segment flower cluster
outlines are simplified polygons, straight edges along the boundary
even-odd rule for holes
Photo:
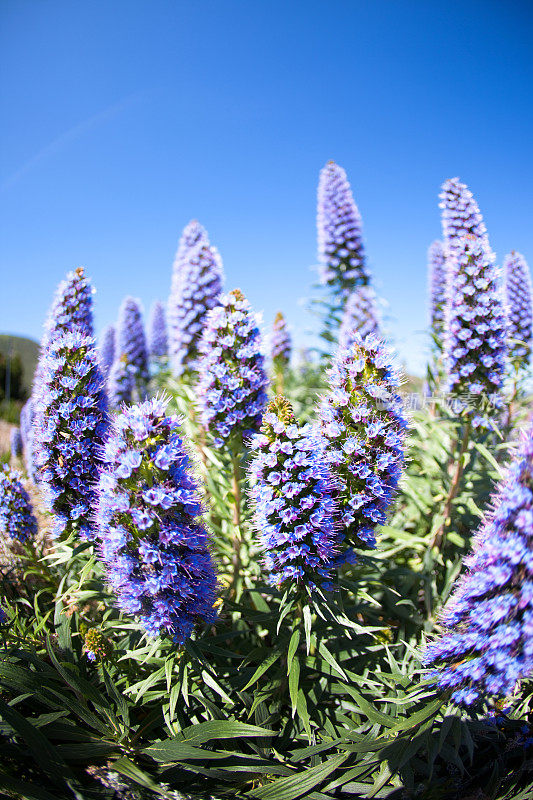
[[[447,254],[452,256],[461,253],[463,249],[462,242],[465,236],[473,236],[478,239],[483,239],[488,250],[487,230],[477,203],[467,186],[457,178],[452,178],[444,182],[441,189],[439,206],[442,210],[442,226]]]
[[[208,534],[202,522],[198,488],[191,475],[190,462],[180,437],[180,418],[167,415],[168,398],[156,398],[128,407],[116,417],[104,454],[105,464],[99,479],[97,513],[101,553],[110,583],[116,592],[120,607],[128,613],[138,616],[149,635],[168,634],[180,645],[189,638],[196,621],[210,622],[215,621],[216,577],[208,545]]]
[[[512,340],[509,345],[510,355],[513,360],[524,363],[528,362],[531,348],[532,330],[532,292],[530,271],[525,259],[520,253],[514,252],[506,256],[504,264],[506,295],[509,328],[507,333]]]
[[[290,403],[284,398],[279,396],[269,404],[260,433],[253,438],[253,447],[257,451],[249,470],[257,480],[251,491],[255,509],[255,523],[265,555],[265,565],[272,583],[279,586],[285,582],[305,581],[306,586],[329,581],[334,568],[339,544],[339,511],[334,499],[335,483],[321,454],[322,449],[315,433],[297,424]]]
[[[362,286],[354,289],[348,297],[345,307],[339,331],[339,348],[344,349],[351,347],[354,341],[354,337],[358,335],[363,338],[370,334],[379,336],[380,328],[376,296],[374,290],[369,286]]]
[[[359,211],[354,201],[351,189],[345,171],[331,160],[321,171],[318,189],[317,223],[318,241],[318,256],[321,267],[321,283],[339,288],[345,295],[357,285],[367,285],[369,278],[365,263],[365,256],[362,238],[362,223]]]
[[[23,454],[25,467],[28,478],[33,482],[36,480],[36,470],[34,462],[33,453],[34,427],[33,429],[34,416],[33,401],[31,397],[23,406],[20,413],[20,429],[22,441]]]
[[[207,231],[197,220],[192,219],[185,227],[180,238],[173,266],[172,288],[175,289],[182,278],[182,265],[188,259],[189,252],[199,247],[209,245],[209,239]]]
[[[148,358],[148,352],[141,310],[138,302],[128,295],[123,301],[119,310],[115,361],[122,359],[126,361],[139,394],[144,395],[146,384],[149,379]]]
[[[396,491],[403,466],[403,446],[406,423],[403,413],[402,402],[396,391],[400,384],[400,377],[391,360],[391,353],[376,336],[370,335],[363,339],[355,334],[353,345],[337,352],[330,375],[330,390],[324,397],[319,410],[319,424],[326,443],[325,456],[339,483],[338,496],[347,545],[374,547],[376,543],[374,529],[385,522],[387,509]]]
[[[114,361],[109,374],[107,382],[107,391],[110,408],[117,409],[122,403],[131,403],[133,399],[133,395],[135,387],[135,370],[129,366],[126,356],[123,355]]]
[[[271,356],[274,366],[280,369],[284,369],[289,364],[292,348],[291,336],[284,316],[282,312],[277,312],[273,325],[271,345]]]
[[[441,621],[445,628],[444,636],[427,647],[425,663],[439,665],[433,676],[441,689],[451,691],[451,699],[457,704],[469,706],[493,697],[501,698],[511,693],[518,680],[533,676],[533,427],[529,427],[516,458],[512,462],[493,499],[492,507],[474,541],[473,552],[464,562],[469,571],[461,577],[453,594],[443,612]]]
[[[268,382],[264,367],[264,359],[261,353],[261,339],[255,316],[243,294],[237,288],[220,298],[220,304],[209,312],[205,329],[200,345],[198,396],[204,425],[213,435],[215,446],[220,447],[259,429],[264,408],[267,402],[266,389]]]
[[[195,370],[197,365],[199,343],[205,327],[208,311],[218,305],[223,285],[223,269],[221,259],[217,249],[207,244],[188,250],[181,264],[181,278],[169,299],[169,347],[173,370],[177,375],[181,375],[187,368]]]
[[[438,342],[443,334],[445,326],[445,318],[447,283],[447,266],[445,253],[442,241],[436,240],[430,246],[428,252],[428,267],[430,290],[430,300],[431,330]]]
[[[447,322],[444,338],[444,351],[448,377],[448,390],[457,396],[467,397],[474,410],[481,409],[486,401],[498,407],[502,404],[499,392],[502,386],[505,372],[507,340],[507,323],[502,294],[498,281],[498,271],[494,264],[494,257],[485,241],[471,236],[462,239],[462,248],[449,262],[449,271],[447,310]],[[473,419],[474,425],[483,424],[483,415],[477,414]]]
[[[44,331],[41,343],[39,357],[33,381],[32,400],[32,426],[41,427],[41,417],[43,410],[42,399],[44,362],[46,362],[48,349],[55,341],[65,333],[78,332],[88,336],[93,336],[93,289],[81,266],[68,274],[58,287],[44,327]],[[37,470],[33,473],[36,480],[40,477]]]
[[[99,361],[102,374],[105,380],[107,380],[115,358],[116,336],[116,330],[114,325],[110,323],[104,330],[101,337],[99,347]]]
[[[168,344],[165,309],[163,305],[160,301],[156,301],[153,305],[151,310],[149,330],[149,353],[152,358],[158,358],[165,357],[168,352]]]
[[[11,455],[16,458],[22,456],[22,437],[20,429],[21,428],[15,427],[11,428],[10,435],[10,445]]]
[[[93,339],[77,332],[63,334],[48,346],[43,368],[42,409],[38,427],[35,431],[35,461],[39,468],[44,488],[44,497],[47,507],[54,515],[54,536],[75,531],[83,538],[94,539],[94,532],[88,518],[94,502],[99,459],[107,428],[107,400],[99,367],[97,351]]]
[[[42,346],[44,350],[48,343],[63,333],[78,331],[88,336],[93,336],[93,310],[92,296],[94,292],[90,281],[85,275],[84,268],[80,267],[67,274],[66,278],[59,284],[46,322]]]
[[[25,542],[37,534],[37,523],[34,516],[29,496],[23,486],[21,473],[5,465],[0,470],[0,531],[12,539],[16,539],[21,542]]]
[[[93,627],[84,632],[84,651],[89,661],[96,661],[103,662],[111,656],[113,648],[112,644],[98,628]]]

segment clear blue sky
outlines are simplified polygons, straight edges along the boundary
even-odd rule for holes
[[[0,7],[1,123],[0,127],[1,331],[38,337],[56,284],[70,268],[84,264],[96,287],[97,327],[114,320],[119,303],[126,292],[142,299],[145,308],[168,295],[172,260],[182,226],[194,216],[206,226],[224,261],[228,289],[239,285],[269,325],[279,307],[286,313],[300,344],[315,321],[301,306],[314,280],[316,191],[319,168],[331,157],[347,170],[363,219],[369,263],[379,291],[388,302],[389,326],[398,349],[411,368],[420,371],[424,361],[426,313],[426,249],[441,234],[437,194],[444,178],[460,175],[477,197],[499,260],[511,249],[521,250],[533,265],[533,166],[532,162],[533,4],[527,0],[205,0],[2,0]]]

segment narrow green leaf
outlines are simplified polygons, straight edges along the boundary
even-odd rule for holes
[[[294,657],[289,674],[289,692],[292,708],[292,715],[294,718],[297,706],[297,699],[299,686],[300,670],[300,663],[298,657]]]
[[[293,633],[290,640],[287,655],[287,675],[289,674],[291,665],[295,654],[299,644],[300,638],[300,633],[297,628]]]
[[[274,663],[279,659],[281,655],[281,651],[274,651],[261,663],[245,686],[243,687],[241,691],[245,691],[247,689],[261,677],[270,667]]]

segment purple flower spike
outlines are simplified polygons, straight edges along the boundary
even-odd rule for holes
[[[339,483],[338,500],[341,509],[346,545],[376,547],[375,527],[385,523],[387,510],[394,498],[402,470],[406,422],[400,397],[397,393],[401,378],[392,363],[391,353],[376,336],[370,335],[363,339],[355,334],[353,345],[337,352],[330,375],[330,390],[325,396],[319,409],[319,426],[326,443],[326,458]]]
[[[334,499],[335,483],[321,454],[322,446],[310,429],[300,427],[295,420],[290,402],[280,395],[269,404],[260,433],[253,438],[253,447],[257,451],[249,470],[258,479],[251,491],[255,512],[254,522],[265,554],[264,559],[270,582],[278,586],[294,583],[303,583],[309,588],[331,580],[339,547],[339,511]]]
[[[168,399],[159,397],[127,408],[115,419],[104,456],[105,466],[100,476],[96,519],[99,531],[101,555],[106,567],[108,579],[117,594],[119,606],[127,613],[139,617],[144,629],[152,636],[167,635],[180,645],[190,637],[195,622],[214,623],[217,582],[209,548],[208,534],[201,519],[202,510],[198,487],[191,475],[190,462],[180,437],[181,421],[177,416],[167,416]]]
[[[34,483],[36,479],[36,470],[34,462],[33,453],[34,447],[33,443],[34,437],[34,426],[33,428],[34,419],[33,400],[30,398],[23,406],[20,413],[20,428],[22,440],[24,463],[28,478]]]
[[[369,334],[380,336],[380,327],[376,296],[374,290],[368,286],[354,288],[348,297],[344,311],[339,332],[339,348],[346,349],[352,345],[357,335],[363,339]]]
[[[107,383],[107,389],[109,404],[111,408],[116,409],[123,403],[130,404],[133,400],[133,396],[136,385],[136,381],[135,370],[129,366],[126,356],[122,356],[114,361],[110,371]]]
[[[34,537],[37,532],[37,523],[32,508],[30,499],[22,483],[22,474],[16,470],[12,469],[7,465],[0,469],[0,531],[11,539],[15,539],[23,543]]]
[[[173,287],[168,306],[169,328],[169,349],[174,373],[179,376],[187,369],[196,370],[198,354],[199,343],[206,324],[208,312],[219,303],[223,282],[223,269],[221,259],[217,249],[207,244],[188,250],[181,263],[181,278]]]
[[[352,192],[345,171],[331,160],[321,171],[318,189],[317,226],[318,236],[318,256],[321,267],[321,282],[338,289],[343,295],[347,295],[354,287],[368,284],[369,278],[365,263],[365,256],[362,235],[362,225],[361,216],[353,198]]]
[[[462,398],[466,407],[474,411],[482,410],[487,402],[499,408],[502,402],[500,392],[505,377],[507,346],[507,324],[498,271],[494,264],[494,258],[486,239],[475,239],[472,235],[462,239],[462,249],[456,247],[455,254],[449,261],[449,270],[447,312],[447,324],[444,337],[444,353],[448,376],[448,390],[455,395]],[[477,423],[484,424],[483,414],[474,417]]]
[[[437,340],[441,340],[445,326],[445,316],[447,289],[447,267],[444,247],[442,242],[438,240],[432,243],[428,251],[428,265],[430,296],[431,329],[433,334]]]
[[[453,178],[446,181],[442,186],[440,197],[441,201],[439,206],[442,210],[442,226],[447,256],[460,255],[463,249],[462,241],[465,236],[472,236],[485,242],[485,248],[488,249],[487,230],[476,201],[466,184],[460,182],[459,178]]]
[[[151,358],[161,358],[167,356],[168,352],[168,345],[166,319],[165,309],[163,305],[160,301],[156,301],[153,305],[151,310],[149,332],[149,350]]]
[[[290,361],[292,347],[291,336],[286,321],[282,312],[277,312],[273,325],[271,347],[271,356],[274,366],[280,369],[286,368]]]
[[[119,310],[117,330],[117,338],[115,356],[115,361],[122,361],[126,363],[135,388],[140,397],[144,397],[149,378],[148,361],[148,352],[141,311],[138,301],[131,297],[126,297],[123,301]]]
[[[16,458],[22,456],[22,437],[20,429],[21,428],[15,427],[11,428],[10,435],[10,443],[11,455]]]
[[[48,348],[60,337],[65,333],[79,332],[87,336],[93,336],[93,289],[81,266],[68,274],[58,287],[44,327],[44,331],[40,348],[40,353],[33,381],[32,400],[32,425],[39,427],[42,410],[43,365],[47,358]],[[34,478],[39,479],[38,472],[34,472]]]
[[[62,335],[48,346],[43,367],[42,411],[35,434],[35,461],[39,469],[47,507],[54,515],[54,535],[77,533],[82,539],[94,539],[94,532],[89,519],[93,507],[100,455],[107,430],[107,400],[99,367],[97,351],[93,339],[77,332]]]
[[[511,254],[507,255],[504,261],[505,283],[509,325],[508,336],[512,340],[509,345],[511,359],[525,365],[529,362],[532,334],[532,292],[530,271],[525,258],[519,253],[513,251]]]
[[[207,231],[197,220],[193,219],[187,224],[183,230],[178,246],[173,267],[173,286],[181,281],[182,275],[181,271],[183,263],[188,259],[190,252],[200,247],[209,245],[209,239]]]
[[[204,427],[212,434],[216,446],[237,444],[244,437],[258,430],[267,400],[266,389],[268,382],[264,367],[264,359],[261,353],[261,339],[255,316],[241,291],[236,289],[220,298],[220,304],[209,312],[200,348],[198,393]]]
[[[110,324],[104,330],[101,337],[99,347],[99,361],[102,374],[105,380],[107,380],[115,358],[116,336],[116,330],[114,325]]]
[[[445,631],[442,637],[428,646],[424,659],[427,664],[435,665],[434,679],[441,689],[451,692],[451,698],[457,705],[472,706],[511,694],[519,680],[533,677],[533,427],[529,427],[519,451],[493,497],[492,507],[474,540],[473,553],[464,561],[468,571],[459,579],[455,590],[443,611],[441,619]]]

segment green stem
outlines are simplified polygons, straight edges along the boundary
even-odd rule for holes
[[[232,450],[232,478],[233,500],[233,557],[232,561],[233,565],[233,584],[235,588],[240,577],[242,564],[241,557],[242,536],[241,533],[241,476],[240,455]]]
[[[464,468],[464,457],[469,445],[471,429],[471,418],[469,417],[466,423],[459,453],[455,463],[455,468],[444,507],[443,515],[444,519],[435,534],[430,545],[430,550],[434,547],[440,550],[444,537],[446,529],[450,524],[450,515],[453,502],[459,490]]]

